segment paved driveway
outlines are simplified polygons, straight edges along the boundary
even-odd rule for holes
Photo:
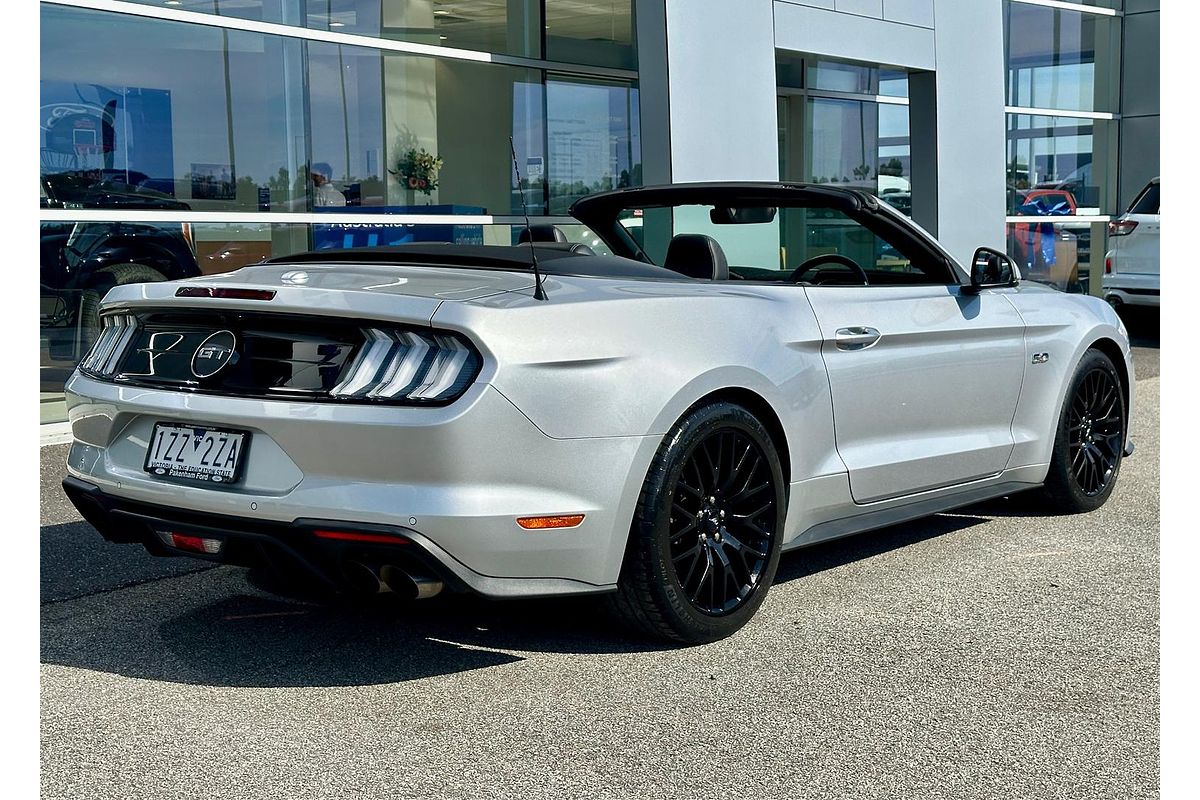
[[[130,546],[107,545],[70,510],[56,487],[65,448],[43,448],[42,775],[44,798],[279,798],[695,796],[704,797],[1140,798],[1158,796],[1158,378],[1139,380],[1135,457],[1125,463],[1113,501],[1092,515],[1036,517],[1019,500],[1001,500],[784,556],[777,583],[753,623],[730,640],[691,649],[666,649],[624,639],[584,601],[486,603],[468,598],[435,600],[408,610],[332,608],[270,596],[254,587],[239,569],[149,559]]]

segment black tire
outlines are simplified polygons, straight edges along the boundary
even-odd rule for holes
[[[718,402],[692,410],[671,429],[655,455],[639,497],[617,591],[609,597],[610,608],[623,623],[651,637],[692,644],[711,642],[727,637],[743,626],[759,608],[774,578],[779,562],[787,501],[786,484],[778,453],[765,426],[745,408],[728,402]]]
[[[1095,510],[1104,504],[1113,491],[1123,457],[1127,427],[1127,413],[1124,388],[1120,374],[1109,357],[1098,350],[1088,350],[1072,377],[1059,418],[1051,461],[1044,488],[1045,496],[1052,508],[1060,513],[1081,513]]]
[[[107,291],[114,286],[138,283],[161,282],[166,280],[165,275],[147,264],[127,263],[112,266],[98,271],[95,276],[95,282],[81,293],[79,309],[82,333],[82,352],[86,353],[99,335],[100,328],[99,315],[99,305]]]

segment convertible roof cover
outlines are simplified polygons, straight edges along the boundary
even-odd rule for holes
[[[811,206],[843,208],[849,210],[878,209],[878,200],[868,193],[847,188],[791,182],[698,182],[661,185],[623,189],[589,195],[576,201],[568,212],[586,224],[611,219],[624,209],[689,205],[734,206],[743,205],[769,205],[799,207]]]
[[[338,263],[452,267],[456,268],[531,271],[532,263],[529,245],[465,245],[445,243],[418,243],[388,246],[326,249],[305,252],[274,258],[266,264]],[[679,280],[679,274],[654,265],[617,256],[599,255],[583,255],[547,246],[537,246],[536,253],[539,268],[543,274],[597,277],[635,277]]]

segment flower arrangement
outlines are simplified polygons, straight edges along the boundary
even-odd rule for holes
[[[442,158],[432,154],[423,149],[410,148],[396,161],[396,169],[391,171],[405,188],[429,195],[438,187],[438,173],[444,163]]]

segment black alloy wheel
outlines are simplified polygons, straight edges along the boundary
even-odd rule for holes
[[[1086,352],[1071,379],[1059,417],[1056,435],[1043,492],[1055,512],[1076,513],[1095,510],[1104,504],[1114,489],[1124,455],[1128,417],[1123,379],[1110,357],[1095,349]]]
[[[640,495],[616,592],[609,596],[611,609],[628,625],[654,637],[693,644],[715,641],[733,634],[751,618],[763,600],[778,568],[787,502],[787,487],[783,468],[774,440],[762,422],[743,406],[721,401],[691,409],[667,434],[652,461]]]
[[[1124,426],[1121,390],[1108,370],[1098,366],[1084,375],[1070,403],[1068,419],[1068,439],[1072,474],[1081,491],[1088,497],[1094,497],[1105,491],[1114,479],[1124,444]]]
[[[721,428],[710,433],[694,446],[676,480],[669,526],[670,555],[675,577],[692,606],[705,614],[722,615],[737,609],[758,587],[775,539],[773,479],[763,449],[744,432],[734,428]]]

